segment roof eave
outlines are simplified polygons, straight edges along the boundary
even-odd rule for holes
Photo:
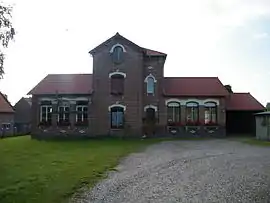
[[[219,95],[214,95],[212,94],[213,95],[208,95],[204,94],[206,95],[192,94],[193,95],[187,94],[169,94],[163,93],[163,96],[170,97],[224,97],[228,96],[223,94]]]
[[[58,95],[92,95],[93,93],[93,89],[91,92],[79,93],[74,92],[76,93],[58,93]],[[36,93],[32,92],[31,95],[38,96],[44,96],[55,95],[55,93]],[[29,93],[28,95],[30,95]]]
[[[234,108],[226,108],[227,111],[265,111],[266,109],[267,108],[255,109],[252,108],[248,109]]]

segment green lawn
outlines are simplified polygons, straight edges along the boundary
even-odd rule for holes
[[[268,146],[269,147],[270,146],[270,142],[269,141],[259,140],[255,139],[257,138],[248,138],[250,139],[246,139],[242,142],[253,145],[266,146],[267,147]]]
[[[104,172],[111,169],[116,165],[120,158],[127,154],[159,140],[115,140],[111,139],[99,140],[63,141],[41,141],[31,140],[29,136],[25,136],[0,140],[0,202],[3,203],[26,203],[30,203],[34,202],[43,203],[65,202],[71,195],[84,185],[92,186],[99,179],[104,177]]]

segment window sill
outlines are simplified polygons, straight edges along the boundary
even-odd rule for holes
[[[177,123],[167,123],[167,126],[172,127],[181,127],[182,125],[183,124],[179,123],[175,122]]]
[[[61,123],[63,124],[57,123],[57,126],[62,127],[67,127],[72,125],[69,123]]]
[[[88,122],[86,123],[75,123],[74,126],[79,127],[88,127]]]
[[[121,130],[125,129],[123,128],[125,127],[117,128],[111,127],[111,130],[117,130],[115,131]]]
[[[52,126],[52,123],[42,123],[38,124],[38,127],[48,127]]]
[[[209,127],[218,126],[218,124],[216,123],[214,124],[204,124],[205,127]]]
[[[123,93],[115,93],[111,92],[110,94],[114,96],[123,96],[125,94]]]

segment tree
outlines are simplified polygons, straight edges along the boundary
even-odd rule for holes
[[[270,110],[270,103],[268,102],[266,106],[266,108],[269,112]]]
[[[11,20],[12,16],[11,14],[12,12],[12,6],[8,5],[3,5],[2,1],[0,4],[0,48],[0,76],[2,79],[4,72],[4,61],[5,57],[4,53],[4,49],[8,47],[10,40],[12,40],[14,38],[15,32],[14,28],[13,28]]]

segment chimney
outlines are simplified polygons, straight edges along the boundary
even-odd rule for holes
[[[233,93],[231,85],[225,85],[224,87],[226,88],[229,93]]]

